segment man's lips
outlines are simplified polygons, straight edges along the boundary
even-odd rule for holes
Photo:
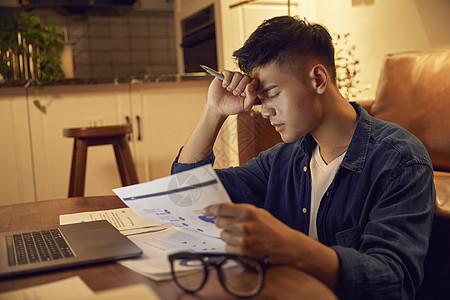
[[[284,127],[285,125],[282,123],[273,123],[272,126],[274,126],[274,127],[277,132],[281,131]]]

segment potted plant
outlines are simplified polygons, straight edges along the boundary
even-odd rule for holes
[[[59,80],[64,78],[64,74],[61,68],[61,54],[64,48],[63,35],[57,32],[58,26],[52,22],[42,23],[39,15],[23,11],[11,16],[2,17],[0,21],[0,52],[1,56],[0,67],[0,72],[6,80],[34,80],[37,88],[36,92],[45,88],[45,84],[51,81]],[[42,110],[39,102],[36,98],[34,102],[38,108]]]
[[[355,45],[349,45],[349,39],[350,33],[346,33],[344,34],[335,34],[333,39],[334,43],[335,51],[336,79],[337,87],[345,98],[349,100],[354,100],[364,91],[368,90],[368,86],[361,87],[358,77],[360,70],[359,65],[360,63],[353,52],[357,49]]]

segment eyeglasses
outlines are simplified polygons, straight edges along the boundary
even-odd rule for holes
[[[223,288],[231,295],[242,298],[247,298],[255,296],[261,291],[264,284],[265,274],[268,264],[266,260],[263,261],[255,258],[246,256],[222,253],[202,253],[180,252],[169,255],[168,259],[170,262],[172,275],[177,285],[186,292],[190,293],[194,293],[202,289],[206,282],[208,277],[208,270],[215,267],[218,273],[218,277]],[[200,274],[189,276],[185,274],[197,272]]]

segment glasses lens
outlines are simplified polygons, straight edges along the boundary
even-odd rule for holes
[[[237,259],[227,259],[225,263],[222,265],[221,270],[224,285],[229,292],[240,297],[248,297],[258,294],[262,287],[264,272],[261,265],[256,261],[252,259],[242,258]]]
[[[177,283],[186,291],[191,292],[195,292],[199,290],[202,286],[206,278],[206,271],[202,260],[198,259],[186,258],[180,259],[175,259],[172,265],[174,273],[174,278]]]

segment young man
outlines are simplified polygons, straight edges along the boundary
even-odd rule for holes
[[[223,71],[224,81],[214,79],[210,85],[207,102],[200,120],[172,166],[172,174],[213,162],[212,147],[226,116],[248,110],[260,99],[262,115],[269,119],[284,141],[240,167],[216,171],[234,203],[210,206],[205,209],[205,214],[217,216],[216,225],[223,229],[221,237],[226,243],[227,251],[260,257],[267,256],[272,263],[289,264],[314,276],[332,288],[340,298],[357,299],[413,299],[423,279],[423,263],[427,250],[435,200],[432,167],[428,154],[420,141],[399,126],[372,118],[357,103],[349,103],[338,91],[335,80],[334,50],[331,38],[325,28],[290,17],[277,17],[264,22],[234,54],[243,73]]]

